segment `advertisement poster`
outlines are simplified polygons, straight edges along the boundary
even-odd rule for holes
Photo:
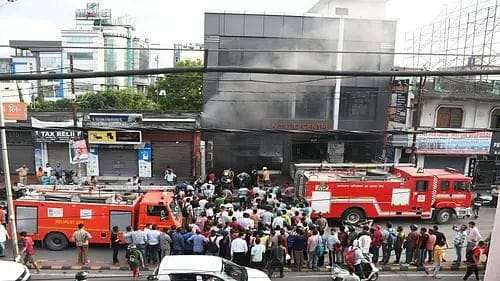
[[[87,175],[90,176],[99,176],[99,167],[98,148],[96,147],[90,147],[89,149],[87,167]]]
[[[151,152],[152,152],[150,144],[146,144],[143,148],[137,150],[138,156],[139,173],[139,177],[150,177],[152,176],[152,172],[151,165],[152,156]]]
[[[87,148],[85,140],[80,140],[78,141],[70,142],[69,146],[70,160],[71,164],[85,163],[88,161],[88,157],[89,157]]]

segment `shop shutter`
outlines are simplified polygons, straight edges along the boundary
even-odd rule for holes
[[[172,168],[179,179],[191,179],[192,175],[192,164],[193,160],[192,153],[192,142],[152,142],[152,155],[153,177],[159,178],[163,176],[165,169],[169,166]]]
[[[135,149],[108,148],[101,146],[99,148],[99,164],[100,176],[110,176],[131,177],[138,174],[138,168],[137,153]]]
[[[74,170],[75,172],[76,167],[70,163],[69,152],[68,144],[66,143],[49,143],[51,144],[47,144],[48,161],[51,165],[51,166],[55,168],[57,163],[60,163],[63,169],[66,170]]]
[[[34,156],[33,145],[23,145],[15,144],[17,145],[8,144],[8,153],[10,170],[11,174],[16,174],[15,170],[20,167],[24,164],[30,169],[30,173],[35,173],[34,160]],[[0,164],[1,172],[3,175],[3,151],[0,155]]]

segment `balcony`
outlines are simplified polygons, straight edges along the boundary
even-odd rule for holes
[[[493,77],[499,80],[478,80],[474,78],[454,77],[435,77],[430,80],[428,80],[424,89],[424,93],[423,97],[450,99],[465,99],[496,100],[500,100],[500,77]]]

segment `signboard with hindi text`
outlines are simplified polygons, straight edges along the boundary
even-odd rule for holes
[[[429,133],[418,134],[416,138],[416,154],[435,154],[458,155],[486,155],[490,153],[490,149],[492,136],[492,132],[470,132],[450,133],[433,132]]]

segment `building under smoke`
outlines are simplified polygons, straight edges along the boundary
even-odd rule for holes
[[[245,170],[265,166],[288,173],[292,163],[328,161],[333,162],[367,162],[379,160],[383,145],[383,136],[375,134],[359,134],[340,132],[356,130],[363,131],[385,129],[385,115],[388,99],[389,78],[345,78],[341,79],[305,76],[224,73],[206,73],[204,77],[204,105],[202,119],[203,127],[217,129],[251,129],[253,133],[236,132],[229,134],[214,133],[205,135],[205,139],[214,145],[208,146],[213,154],[214,169],[231,167],[236,170]],[[303,16],[213,13],[205,13],[205,46],[208,51],[207,66],[234,66],[328,70],[370,70],[377,71],[390,70],[393,66],[394,55],[352,54],[337,54],[335,50],[394,52],[396,21],[381,19],[353,18],[349,14],[325,16]],[[318,134],[302,134],[289,131],[313,130],[322,132]]]

